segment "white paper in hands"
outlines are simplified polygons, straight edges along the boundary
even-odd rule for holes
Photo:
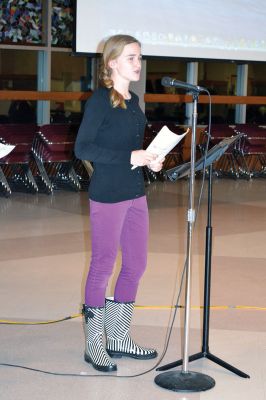
[[[173,132],[165,125],[164,125],[158,133],[154,139],[147,148],[146,150],[150,152],[157,155],[157,158],[151,162],[151,165],[160,161],[178,144],[189,131],[189,127],[183,134],[179,135]],[[133,165],[131,169],[133,170],[134,169],[138,167]]]
[[[15,147],[14,145],[8,145],[1,143],[0,144],[0,158],[2,158],[9,154]]]

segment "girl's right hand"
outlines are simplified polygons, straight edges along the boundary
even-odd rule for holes
[[[131,156],[130,163],[135,166],[144,166],[149,165],[152,161],[156,159],[157,155],[150,153],[145,150],[134,150],[136,151],[132,151]]]

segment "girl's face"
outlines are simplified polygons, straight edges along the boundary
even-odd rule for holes
[[[141,67],[141,49],[138,43],[132,43],[125,46],[120,56],[113,60],[109,61],[109,66],[112,70],[111,76],[114,81],[116,80],[129,81],[127,82],[134,81],[138,81],[140,77]]]

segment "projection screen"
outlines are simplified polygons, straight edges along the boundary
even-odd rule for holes
[[[102,52],[103,40],[112,34],[125,33],[135,36],[142,44],[142,52],[144,56],[188,58],[193,59],[211,59],[239,61],[266,61],[266,13],[265,0],[150,0],[76,0],[76,24],[74,52],[94,55]]]

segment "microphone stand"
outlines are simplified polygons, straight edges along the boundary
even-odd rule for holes
[[[209,351],[209,331],[210,309],[210,299],[211,277],[211,270],[212,248],[212,176],[213,172],[212,163],[208,167],[208,207],[207,220],[206,233],[205,256],[205,267],[204,290],[203,324],[202,348],[201,352],[195,353],[189,357],[189,361],[194,361],[202,358],[206,358],[221,366],[230,371],[241,377],[246,378],[250,378],[249,375],[216,356]],[[182,365],[182,360],[179,360],[157,368],[158,371],[165,371],[178,366]],[[220,151],[225,151],[228,146],[222,150]],[[217,150],[217,154],[219,157],[219,153]]]
[[[191,167],[190,172],[189,195],[188,217],[187,234],[187,246],[186,269],[186,284],[185,305],[184,328],[184,336],[183,357],[182,370],[180,371],[164,372],[156,376],[154,380],[157,385],[163,388],[178,392],[196,392],[208,390],[215,386],[215,380],[209,376],[198,372],[188,371],[189,355],[189,334],[190,318],[191,276],[192,243],[193,228],[195,220],[194,197],[195,175],[195,158],[196,136],[197,114],[197,106],[199,91],[195,90],[192,92],[193,98],[192,133],[191,150]]]

